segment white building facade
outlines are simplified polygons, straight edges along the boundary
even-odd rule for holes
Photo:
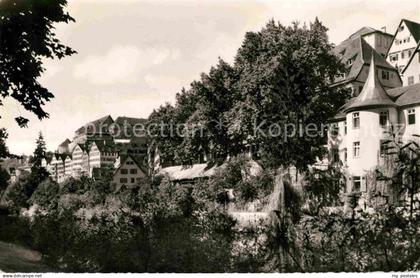
[[[330,135],[329,144],[342,164],[348,177],[346,192],[366,190],[366,176],[377,168],[385,155],[386,149],[386,141],[390,139],[393,132],[405,141],[414,140],[413,134],[420,134],[420,84],[385,90],[382,86],[378,76],[379,72],[372,59],[367,80],[360,94],[346,103],[339,111],[332,123],[336,128]]]

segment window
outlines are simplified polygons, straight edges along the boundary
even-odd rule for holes
[[[333,123],[332,125],[331,123],[331,130],[330,132],[332,137],[335,137],[339,135],[338,123],[337,125],[337,123]]]
[[[137,169],[130,169],[130,174],[137,174]]]
[[[353,129],[356,129],[360,127],[360,119],[359,112],[355,112],[354,114],[353,112]]]
[[[131,183],[135,183],[135,178],[131,178]]]
[[[402,26],[404,25],[400,26],[399,31],[403,31],[404,30],[404,26]]]
[[[408,112],[408,124],[410,125],[415,124],[415,109],[409,109]]]
[[[402,51],[401,54],[401,59],[404,59],[404,51]]]
[[[120,170],[121,174],[126,175],[124,174],[128,174],[128,170],[126,169],[122,169]]]
[[[380,156],[383,157],[386,155],[387,151],[387,147],[388,145],[386,141],[384,140],[380,140]]]
[[[354,142],[353,145],[353,156],[354,158],[358,158],[360,155],[360,142],[358,141],[359,142]]]
[[[347,163],[347,148],[344,148],[344,162]]]
[[[335,147],[331,149],[332,161],[334,163],[340,162],[339,161],[339,152],[338,148]]]
[[[406,79],[408,79],[408,85],[413,85],[414,83],[414,76],[410,76]]]
[[[347,132],[347,122],[345,119],[344,124],[344,133],[346,136]]]
[[[359,176],[353,176],[353,191],[360,191],[361,185],[361,177]]]
[[[380,114],[379,121],[381,126],[384,127],[388,125],[389,117],[388,110],[384,111],[381,111]]]
[[[120,183],[127,183],[127,178],[120,178]]]
[[[389,72],[384,70],[382,70],[382,79],[389,80]]]

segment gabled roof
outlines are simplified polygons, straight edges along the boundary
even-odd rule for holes
[[[71,142],[68,138],[60,144],[59,147],[68,147],[68,146]]]
[[[56,160],[59,160],[66,161],[64,160],[68,157],[70,157],[71,160],[72,156],[70,154],[60,153],[54,153],[54,158],[55,156]]]
[[[420,24],[416,22],[411,21],[406,19],[402,19],[402,20],[406,25],[410,32],[414,38],[416,42],[419,42],[420,40]]]
[[[120,163],[117,169],[116,168],[114,173],[115,173],[123,166],[128,159],[128,158],[132,158],[131,159],[140,170],[145,174],[147,174],[147,169],[143,164],[140,157],[137,157],[133,155],[129,154],[125,154],[120,156]]]
[[[386,56],[388,56],[389,52],[397,34],[398,34],[400,26],[404,22],[412,35],[417,43],[420,41],[420,24],[406,19],[401,19],[401,20],[397,27],[392,40],[392,43],[387,52]]]
[[[372,54],[371,62],[367,79],[360,94],[356,97],[352,103],[345,108],[344,112],[354,111],[361,108],[376,107],[391,106],[397,106],[390,98],[387,94],[385,90],[382,86],[377,75],[377,70],[375,60]]]

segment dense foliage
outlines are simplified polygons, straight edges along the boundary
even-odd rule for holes
[[[48,117],[48,113],[44,111],[43,105],[53,97],[52,93],[41,85],[37,80],[44,71],[42,64],[44,58],[62,58],[75,53],[72,49],[60,43],[54,32],[54,24],[59,23],[67,23],[74,20],[70,15],[63,10],[67,4],[67,0],[4,0],[0,2],[0,62],[2,69],[0,72],[0,95],[2,99],[11,97],[19,103],[27,110],[34,113],[40,119]],[[20,126],[26,126],[29,120],[20,116],[15,119]]]
[[[349,95],[347,91],[339,87],[329,87],[331,80],[345,69],[338,59],[331,53],[332,45],[328,42],[327,29],[316,19],[308,28],[294,24],[289,27],[270,21],[260,32],[248,32],[236,56],[234,64],[230,65],[222,60],[206,74],[202,74],[200,80],[192,82],[189,90],[183,90],[178,95],[174,106],[167,104],[154,111],[149,119],[149,125],[154,127],[151,140],[160,151],[162,162],[170,163],[190,164],[201,160],[204,155],[211,161],[218,161],[238,154],[250,148],[254,149],[254,154],[266,165],[272,168],[293,165],[302,171],[325,154],[325,127],[328,119],[333,116]],[[177,130],[185,131],[180,134],[168,132]],[[313,131],[306,132],[307,127]],[[162,129],[163,133],[155,132]]]

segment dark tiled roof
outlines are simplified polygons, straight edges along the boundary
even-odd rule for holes
[[[380,83],[377,74],[376,63],[373,57],[371,57],[371,64],[369,70],[369,74],[361,92],[354,100],[354,101],[345,108],[344,111],[345,112],[362,108],[370,107],[387,106],[396,106],[396,105],[387,94],[385,90]]]
[[[351,35],[350,34],[349,39],[357,38],[364,35],[377,31],[376,29],[366,26],[365,26],[361,28],[357,31]]]
[[[145,119],[141,118],[137,118],[121,116],[115,120],[115,124],[122,125],[126,123],[133,126],[137,124],[144,124],[148,121]]]
[[[90,130],[94,127],[98,133],[99,131],[99,127],[105,123],[106,121],[110,121],[108,122],[112,123],[114,122],[111,116],[109,115],[108,115],[94,121],[90,122],[76,130],[76,133],[79,134],[84,134],[88,128],[88,132],[92,132],[92,130]]]
[[[386,92],[390,99],[394,102],[396,106],[401,107],[413,105],[420,104],[420,83],[402,87],[390,89],[386,91]],[[352,98],[344,105],[340,109],[338,113],[331,120],[332,122],[341,120],[345,119],[347,108],[352,105],[356,98]]]
[[[345,77],[337,78],[333,83],[338,83],[347,82],[356,79],[363,68],[364,65],[370,65],[370,61],[373,53],[375,62],[377,66],[391,70],[396,72],[396,70],[392,65],[387,62],[385,58],[375,51],[363,38],[359,36],[360,37],[351,37],[343,42],[341,44],[334,48],[333,53],[339,57],[341,57],[341,61],[345,64],[351,59],[353,59],[351,66],[349,66],[347,75]]]
[[[144,162],[145,156],[134,155],[130,154],[124,154],[120,156],[121,163],[119,164],[122,165],[126,162],[127,158],[131,158],[134,162],[144,174],[147,174],[147,167],[143,164],[145,164]],[[116,171],[118,170],[117,168]]]
[[[407,27],[417,43],[418,42],[420,41],[420,24],[416,22],[411,21],[406,19],[401,20],[404,21]]]
[[[64,153],[54,153],[54,155],[56,159],[56,160],[60,160],[65,161],[66,158],[69,157],[70,157],[71,160],[72,156],[72,155]]]
[[[419,83],[399,88],[392,89],[387,91],[389,93],[387,94],[398,96],[396,99],[395,103],[399,106],[406,106],[420,103],[420,83]]]
[[[142,134],[134,134],[134,132],[133,128],[136,126],[137,129],[135,131],[140,133],[140,127],[145,125],[147,121],[148,120],[140,118],[124,117],[119,117],[115,120],[114,124],[113,135],[115,139],[129,139],[134,138],[132,137],[138,135],[140,136]]]

